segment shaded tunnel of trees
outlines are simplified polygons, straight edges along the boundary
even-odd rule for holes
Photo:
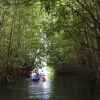
[[[88,74],[93,77],[95,77],[98,81],[100,78],[100,1],[98,0],[43,0],[0,0],[0,78],[5,77],[10,73],[14,73],[14,69],[21,68],[31,68],[39,66],[42,66],[42,62],[46,62],[50,67],[54,67],[55,70],[59,72],[75,71],[79,72],[83,71],[84,74]]]

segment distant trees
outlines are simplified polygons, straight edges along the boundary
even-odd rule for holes
[[[41,24],[42,20],[42,18],[45,14],[41,8],[41,6],[39,2],[33,4],[28,6],[25,2],[28,2],[28,0],[24,1],[26,0],[19,1],[21,0],[4,0],[0,1],[0,66],[1,68],[4,67],[8,69],[13,66],[13,67],[28,66],[35,66],[36,62],[36,59],[40,59],[42,55],[43,56],[45,56],[44,54],[45,50],[44,47],[45,49],[42,39],[44,37],[42,33],[41,32],[42,28]]]
[[[100,38],[99,40],[100,34],[100,27],[99,23],[100,17],[100,11],[99,13],[100,8],[100,4],[99,0],[58,0],[53,0],[49,1],[41,0],[43,6],[45,10],[51,18],[50,23],[49,21],[48,26],[46,25],[43,26],[45,27],[44,29],[48,39],[50,43],[49,42],[48,49],[49,59],[51,63],[57,66],[57,64],[66,63],[71,61],[72,62],[76,60],[76,62],[81,63],[79,64],[83,65],[87,66],[88,69],[93,70],[96,72],[98,72],[100,63],[99,64],[100,54],[99,50],[100,42]]]
[[[63,65],[63,64],[76,62],[86,66],[89,69],[95,70],[97,73],[99,69],[100,49],[100,14],[99,9],[100,11],[100,4],[99,0],[87,0],[89,1],[83,0],[1,0],[0,3],[0,65],[1,67],[18,66],[40,66],[42,61],[47,61],[48,63],[49,64],[54,66]]]

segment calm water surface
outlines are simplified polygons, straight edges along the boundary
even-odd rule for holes
[[[10,85],[0,87],[0,100],[100,100],[100,96],[98,95],[96,95],[95,90],[95,86],[93,82],[86,80],[80,80],[69,78],[64,78],[60,77],[53,80],[49,80],[45,82],[32,82],[31,79],[25,79],[17,82],[13,84],[8,84]]]

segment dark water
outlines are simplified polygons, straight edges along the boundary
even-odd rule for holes
[[[94,82],[86,80],[81,80],[69,78],[65,78],[59,77],[61,78],[57,78],[54,80],[49,80],[45,82],[33,82],[29,79],[25,79],[17,82],[13,84],[9,84],[5,86],[0,87],[0,100],[100,100],[100,96],[98,95],[96,95],[95,90],[95,86]]]

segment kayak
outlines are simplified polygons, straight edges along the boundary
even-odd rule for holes
[[[33,73],[32,78],[33,81],[39,81],[40,79],[40,75],[35,73]]]
[[[40,80],[40,78],[33,78],[32,81],[36,81],[36,82]]]
[[[46,81],[48,79],[44,76],[34,76],[36,77],[32,77],[32,81],[38,82],[39,81]]]
[[[46,81],[47,79],[47,75],[46,75],[43,73],[33,73],[32,71],[31,77],[32,81],[36,82],[41,81]]]

